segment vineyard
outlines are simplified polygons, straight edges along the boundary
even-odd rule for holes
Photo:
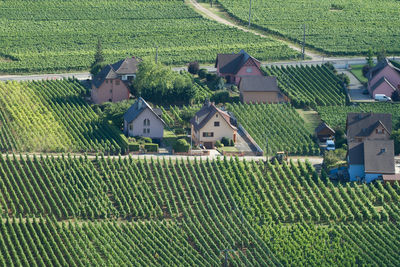
[[[400,122],[400,104],[382,103],[360,103],[356,106],[350,106],[336,107],[332,106],[328,107],[317,107],[317,110],[322,120],[323,120],[333,127],[339,127],[345,130],[346,124],[347,113],[354,112],[362,112],[385,113],[390,113],[392,116],[392,120],[394,128],[397,128]]]
[[[224,263],[224,250],[228,250],[228,260],[231,265],[261,266],[282,265],[298,266],[303,265],[400,265],[400,257],[397,252],[400,214],[400,186],[380,183],[365,185],[333,183],[318,174],[309,162],[293,162],[275,165],[231,159],[199,160],[134,159],[130,157],[105,158],[101,156],[91,159],[86,157],[2,156],[0,160],[0,202],[2,217],[7,219],[0,220],[0,266],[23,265],[43,266],[48,265],[181,265],[218,266]]]
[[[288,104],[228,104],[227,109],[232,112],[238,120],[262,149],[266,148],[266,138],[268,138],[268,154],[273,154],[278,151],[286,151],[291,154],[310,155],[319,155],[319,150],[318,145],[312,139],[312,137],[305,127],[304,121],[292,106]]]
[[[278,67],[274,66],[265,68],[265,71],[268,76],[277,76],[280,89],[290,98],[293,105],[301,107],[308,106],[314,107],[319,106],[324,106],[345,105],[346,101],[345,92],[341,82],[331,70],[325,65],[319,65],[315,66],[298,66]]]
[[[119,136],[120,132],[99,118],[89,105],[85,102],[81,96],[86,90],[77,80],[54,80],[50,81],[16,82],[0,82],[0,151],[49,152],[96,152],[100,151],[119,154],[124,148],[124,144]]]
[[[0,22],[1,49],[0,60],[0,72],[48,72],[60,70],[68,71],[75,70],[87,70],[93,61],[97,39],[101,40],[106,62],[114,62],[128,56],[149,57],[154,58],[158,46],[158,60],[167,64],[184,64],[196,60],[200,62],[214,62],[217,53],[228,53],[237,52],[244,49],[255,57],[261,60],[271,60],[295,58],[298,53],[282,43],[273,39],[262,38],[251,33],[247,33],[209,20],[202,17],[182,1],[144,1],[134,0],[112,1],[107,0],[63,1],[46,0],[36,1],[13,0],[2,2],[0,12],[3,16]]]
[[[358,1],[359,0],[336,1],[324,0],[320,1],[306,0],[291,1],[280,0],[276,1],[252,1],[252,24],[300,43],[303,36],[303,24],[306,24],[307,45],[330,54],[347,54],[351,55],[365,53],[369,48],[376,49],[384,48],[390,53],[400,53],[400,44],[397,29],[400,25],[400,18],[398,14],[400,2],[393,0],[383,0],[376,6],[376,1],[372,0]],[[249,0],[217,0],[232,16],[244,22],[248,22]]]

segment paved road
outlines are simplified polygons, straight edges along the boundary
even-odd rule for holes
[[[365,88],[363,85],[350,71],[346,70],[339,70],[337,71],[345,74],[349,77],[350,81],[350,83],[348,87],[349,91],[350,99],[352,101],[354,101],[373,102],[374,100],[368,95],[364,95],[363,92]]]

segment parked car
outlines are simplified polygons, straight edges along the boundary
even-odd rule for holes
[[[326,143],[326,150],[331,151],[331,150],[335,150],[335,144],[333,140],[327,140]]]
[[[383,94],[376,94],[375,96],[375,100],[378,101],[386,102],[391,101],[391,98]]]

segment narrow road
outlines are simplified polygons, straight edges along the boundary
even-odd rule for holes
[[[338,72],[346,74],[349,78],[350,79],[350,83],[348,87],[351,102],[352,101],[368,101],[373,102],[374,100],[368,95],[364,95],[363,92],[365,88],[363,85],[350,71],[346,70],[338,70]]]
[[[219,16],[206,8],[202,6],[195,0],[189,0],[188,3],[199,13],[208,18],[231,27],[235,27],[236,28],[246,32],[250,32],[261,37],[271,39],[271,36],[265,35],[248,28],[238,25],[226,19]],[[290,43],[282,40],[277,40],[287,45],[292,49],[296,51],[301,52],[301,48]],[[322,59],[322,56],[314,53],[308,52],[304,53],[309,57],[314,60]]]

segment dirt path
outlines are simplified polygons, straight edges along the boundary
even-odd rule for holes
[[[238,25],[235,23],[219,16],[218,15],[199,4],[196,0],[190,0],[186,2],[193,7],[197,12],[208,18],[228,26],[234,27],[241,30],[246,32],[250,32],[254,34],[262,37],[271,39],[271,36],[265,35],[254,30]],[[292,49],[296,51],[301,52],[301,48],[289,42],[282,40],[277,40],[287,45]],[[310,57],[313,60],[323,59],[321,55],[309,52],[306,51],[306,56]]]

